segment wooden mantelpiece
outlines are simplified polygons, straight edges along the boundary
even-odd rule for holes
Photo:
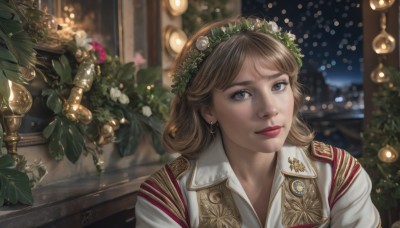
[[[150,174],[161,168],[160,164],[145,165],[137,166],[123,170],[118,170],[99,177],[95,176],[70,180],[44,186],[33,190],[34,202],[33,206],[8,206],[0,208],[0,227],[15,228],[26,227],[84,227],[104,219],[108,217],[128,210],[131,211],[131,220],[134,220],[134,216],[133,211],[136,200],[136,194],[140,185],[146,178]],[[132,223],[135,221],[126,221]]]

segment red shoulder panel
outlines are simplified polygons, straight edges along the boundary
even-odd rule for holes
[[[313,141],[311,145],[311,156],[317,160],[325,162],[331,163],[332,167],[332,183],[329,195],[329,202],[331,209],[336,201],[340,199],[351,185],[357,177],[360,172],[362,168],[357,159],[352,156],[346,151],[342,149],[325,144],[321,142]]]

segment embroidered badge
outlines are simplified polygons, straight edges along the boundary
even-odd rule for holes
[[[228,227],[237,228],[241,227],[241,220],[240,216],[239,211],[234,201],[231,190],[227,187],[226,180],[216,185],[196,191],[199,208],[199,215],[200,223],[199,228],[219,227]]]
[[[316,224],[312,226],[303,226],[306,227],[322,227],[321,225],[327,222],[327,218],[323,216],[322,199],[315,179],[311,178],[298,178],[286,175],[283,183],[282,194],[282,202],[283,206],[282,211],[282,225],[285,227],[301,227],[301,225],[310,224]],[[297,196],[295,192],[303,192],[303,195],[301,197]]]
[[[290,164],[290,169],[295,171],[296,173],[300,172],[304,172],[305,171],[305,167],[304,164],[297,159],[295,158],[293,158],[293,161],[289,156],[288,161]]]
[[[290,189],[293,194],[299,197],[303,196],[305,194],[306,188],[304,182],[301,181],[296,179],[297,180],[292,180],[290,183]]]

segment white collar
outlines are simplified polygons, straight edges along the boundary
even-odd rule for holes
[[[196,160],[194,168],[188,183],[188,188],[194,190],[208,187],[222,182],[228,179],[231,185],[240,185],[237,178],[234,173],[224,150],[223,144],[220,136],[217,136],[213,143],[201,153],[198,159]],[[302,148],[285,144],[278,153],[277,167],[277,171],[280,170],[282,174],[303,178],[316,178],[317,174],[309,158]],[[291,164],[289,160],[293,161],[293,160],[297,159],[299,164],[303,165],[304,169],[291,169]]]

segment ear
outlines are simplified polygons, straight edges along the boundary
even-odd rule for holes
[[[216,123],[217,121],[216,117],[213,111],[211,106],[204,106],[200,108],[200,111],[201,115],[206,122],[209,123]]]

